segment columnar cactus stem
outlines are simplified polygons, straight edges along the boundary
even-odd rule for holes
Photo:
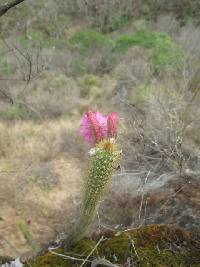
[[[68,237],[65,243],[65,249],[67,249],[74,244],[81,238],[83,237],[88,227],[91,223],[96,213],[96,211],[100,201],[105,194],[110,183],[112,179],[112,175],[114,170],[118,167],[121,155],[121,151],[118,149],[113,136],[116,135],[116,128],[115,121],[109,117],[102,117],[106,119],[106,127],[108,128],[102,130],[100,134],[96,135],[96,128],[101,129],[102,126],[98,120],[95,123],[100,125],[95,125],[94,136],[90,135],[90,136],[93,141],[95,140],[95,147],[91,149],[89,153],[90,155],[88,170],[88,172],[85,183],[85,190],[82,204],[80,217],[75,227],[71,233]],[[90,133],[88,131],[88,125],[92,127],[96,118],[94,113],[90,112],[89,114],[90,118],[92,114],[92,121],[87,122],[87,140]],[[103,126],[105,126],[105,121],[103,120]],[[101,139],[94,138],[101,136]]]
[[[40,245],[37,243],[32,235],[31,231],[28,226],[24,221],[21,221],[18,223],[19,227],[19,228],[27,242],[31,247],[35,255],[41,250]]]

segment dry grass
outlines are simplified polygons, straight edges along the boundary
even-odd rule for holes
[[[27,77],[27,62],[21,59],[17,60],[12,53],[8,55],[9,63],[13,64],[16,81],[1,81],[0,88],[6,91],[14,100],[14,105],[8,104],[8,99],[0,93],[0,115],[2,119],[0,123],[0,198],[1,205],[0,218],[0,232],[4,234],[0,238],[0,246],[1,254],[17,255],[6,239],[21,252],[27,251],[27,245],[17,226],[17,221],[21,219],[32,219],[31,230],[38,241],[45,243],[52,239],[57,233],[68,232],[76,217],[81,199],[82,185],[82,173],[86,167],[88,147],[84,143],[78,132],[80,118],[83,112],[88,108],[98,109],[105,113],[115,110],[119,112],[121,121],[119,137],[119,142],[123,148],[122,173],[115,181],[107,200],[108,206],[103,208],[103,219],[111,222],[113,227],[117,224],[130,225],[138,215],[141,203],[141,196],[139,190],[144,183],[146,173],[151,172],[151,179],[158,185],[160,181],[159,177],[170,177],[171,173],[184,173],[189,169],[199,174],[199,148],[200,140],[199,136],[200,122],[198,118],[200,113],[199,103],[200,99],[195,93],[199,86],[197,59],[200,53],[198,44],[200,39],[199,29],[191,25],[180,29],[177,21],[170,16],[158,17],[158,23],[144,23],[140,21],[135,22],[123,32],[131,32],[144,27],[164,31],[175,37],[178,42],[190,55],[180,70],[169,74],[165,72],[159,76],[154,74],[147,54],[139,47],[132,47],[123,55],[119,55],[119,61],[113,63],[113,58],[108,57],[107,50],[103,54],[98,50],[94,57],[89,53],[86,60],[91,69],[89,73],[78,74],[71,68],[75,55],[66,48],[49,48],[43,47],[37,51],[33,49],[26,50],[22,47],[22,53],[29,53],[32,58],[33,68],[30,82],[23,81],[23,76]],[[89,23],[98,24],[100,28],[106,30],[107,25],[99,24],[98,19],[107,15],[108,9],[105,3],[98,17],[91,17],[91,10],[87,11],[87,22],[77,21],[67,25],[67,18],[60,28],[57,16],[54,16],[55,23],[47,24],[49,16],[43,16],[46,20],[42,22],[36,15],[36,21],[29,19],[25,31],[28,36],[35,24],[45,30],[58,39],[62,37],[67,38],[83,28]],[[49,0],[47,7],[43,12],[48,12],[55,3]],[[66,1],[73,9],[79,1]],[[13,21],[12,17],[3,26],[4,31]],[[14,37],[17,32],[22,33],[17,25],[14,31]],[[102,59],[108,60],[108,65],[101,65]],[[122,5],[118,15],[125,9],[127,5]],[[78,58],[78,63],[82,63],[82,58]],[[15,37],[7,38],[11,42]],[[119,36],[120,31],[113,34]],[[26,15],[21,19],[26,21]],[[12,72],[8,78],[13,78]],[[91,5],[95,1],[88,1]],[[115,218],[112,213],[118,214]],[[97,72],[96,76],[90,74]],[[101,74],[109,71],[109,74]]]
[[[17,121],[13,124],[5,122],[0,122],[0,144],[1,158],[0,165],[1,171],[0,188],[1,194],[0,198],[2,205],[0,217],[4,218],[0,224],[0,228],[4,234],[3,239],[2,254],[16,255],[12,248],[4,241],[5,238],[22,252],[27,251],[27,246],[17,227],[17,221],[21,219],[33,221],[31,228],[36,239],[42,243],[46,243],[59,233],[69,231],[76,217],[81,199],[82,171],[86,165],[87,157],[86,152],[88,148],[83,143],[78,132],[80,117],[76,115],[70,119],[44,120],[39,122],[29,121]],[[192,151],[191,138],[184,140],[183,145],[179,151],[179,137],[183,138],[181,131],[183,127],[182,122],[187,123],[192,118],[193,110],[187,114],[187,120],[181,116],[187,104],[184,91],[174,91],[172,87],[161,85],[159,81],[148,87],[148,94],[141,95],[132,106],[130,95],[127,95],[124,101],[119,100],[117,95],[112,99],[114,107],[117,103],[121,103],[119,110],[121,119],[119,142],[121,143],[124,153],[122,165],[122,172],[140,172],[141,178],[124,175],[121,184],[118,178],[109,196],[109,206],[104,208],[102,218],[107,222],[112,214],[111,210],[115,207],[118,214],[114,223],[111,219],[112,226],[117,223],[127,226],[134,220],[134,216],[138,216],[141,198],[138,190],[144,182],[145,177],[141,173],[151,171],[151,180],[155,180],[159,176],[169,171],[177,173],[180,167],[176,164],[179,160],[178,156],[185,155],[186,149],[190,144],[189,157],[196,156],[199,152],[198,148]],[[115,80],[108,79],[114,90],[118,91]],[[138,86],[132,86],[129,93],[133,94]],[[135,200],[137,205],[131,206]],[[104,83],[108,85],[105,79]]]
[[[8,174],[8,173],[1,176],[1,184],[0,182],[1,194],[1,216],[2,220],[0,227],[3,237],[1,240],[3,242],[5,238],[22,253],[22,252],[27,251],[27,244],[20,234],[17,224],[19,220],[26,220],[31,219],[32,222],[31,229],[37,241],[44,244],[63,231],[69,231],[77,212],[81,197],[81,176],[78,161],[67,159],[53,160],[49,166],[50,170],[46,169],[44,175],[34,177],[34,171],[29,169],[19,171]],[[1,247],[1,252],[4,254],[15,254],[11,247],[4,247],[5,242]],[[53,181],[48,178],[48,171],[54,179]],[[41,183],[42,179],[46,180]]]
[[[69,153],[72,149],[76,150],[80,143],[75,144],[74,140],[79,136],[78,130],[79,124],[78,120],[73,122],[62,119],[55,121],[45,121],[42,123],[36,123],[32,121],[25,121],[18,122],[11,124],[4,122],[0,123],[1,134],[1,138],[0,149],[3,160],[20,161],[26,164],[27,162],[30,163],[46,162],[50,160],[60,156],[65,153]],[[74,144],[77,147],[73,147]]]
[[[192,163],[195,158],[199,156],[198,148],[196,146],[195,136],[194,132],[197,132],[199,128],[199,120],[196,119],[196,114],[199,114],[199,109],[196,105],[198,97],[194,98],[194,92],[188,92],[187,85],[185,88],[178,85],[177,80],[175,81],[167,79],[166,82],[155,81],[151,84],[133,88],[129,98],[130,100],[126,115],[129,119],[129,129],[124,144],[128,151],[126,157],[125,164],[128,169],[133,168],[148,171],[158,172],[159,175],[166,171],[176,171],[180,173],[194,165]],[[191,122],[197,121],[195,125]],[[196,111],[194,112],[194,106]],[[192,134],[191,127],[193,131]]]
[[[79,159],[84,158],[83,154],[83,146],[76,141],[80,138],[75,132],[77,129],[77,122],[72,123],[61,120],[60,121],[46,122],[42,124],[35,124],[32,122],[23,122],[12,125],[7,125],[1,122],[1,159],[0,164],[1,176],[0,180],[1,202],[1,212],[0,216],[3,220],[0,224],[1,233],[3,233],[1,249],[1,253],[6,254],[16,254],[4,241],[4,237],[21,252],[27,250],[25,241],[20,234],[17,225],[17,221],[21,219],[25,220],[30,219],[33,221],[31,228],[37,240],[44,243],[57,233],[71,226],[75,214],[81,198],[81,187],[82,183],[81,174],[82,166]]]

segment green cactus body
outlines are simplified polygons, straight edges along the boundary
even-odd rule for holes
[[[19,228],[28,244],[30,245],[35,255],[41,250],[40,245],[37,243],[32,235],[31,231],[28,226],[24,221],[20,221],[18,224]]]
[[[88,174],[86,178],[85,185],[85,189],[83,201],[81,209],[81,214],[78,223],[67,240],[65,247],[69,248],[69,247],[77,242],[81,238],[82,238],[95,215],[96,214],[96,210],[100,201],[106,192],[110,183],[112,179],[112,175],[114,170],[118,167],[121,153],[117,148],[115,144],[114,144],[109,140],[104,140],[98,144],[94,149],[94,153],[91,157],[89,161]]]

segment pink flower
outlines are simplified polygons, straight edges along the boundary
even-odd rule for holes
[[[106,116],[97,111],[96,112],[92,111],[87,111],[89,112],[86,112],[81,121],[81,127],[80,131],[83,135],[84,139],[90,143],[95,144],[106,138],[111,138],[116,137],[117,133],[118,118],[118,114],[114,112],[112,113],[108,116]]]
[[[83,135],[86,141],[93,144],[97,143],[103,139],[104,139],[107,134],[107,117],[102,114],[99,112],[87,111],[89,112],[86,112],[82,119],[81,123],[81,127],[80,131]]]
[[[107,130],[108,132],[107,133],[108,137],[113,138],[115,138],[117,134],[118,120],[119,120],[118,115],[116,112],[112,112],[109,116],[108,114],[107,127],[108,129]]]

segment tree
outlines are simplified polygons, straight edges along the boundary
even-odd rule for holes
[[[4,15],[7,11],[16,6],[25,1],[26,0],[9,0],[11,1],[7,1],[5,4],[1,5],[0,6],[0,17]]]

